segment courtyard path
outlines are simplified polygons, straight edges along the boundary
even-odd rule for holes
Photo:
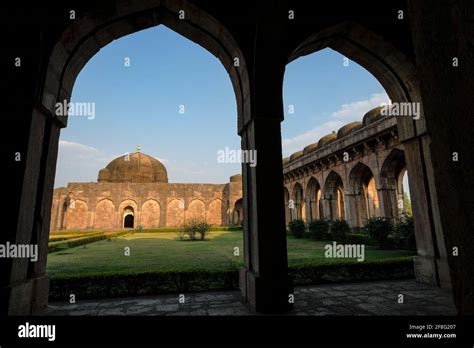
[[[295,287],[295,300],[294,311],[286,315],[455,315],[456,311],[449,290],[437,288],[426,284],[418,283],[413,280],[387,281],[305,286]],[[169,316],[244,315],[254,315],[239,301],[239,291],[223,291],[219,292],[185,293],[185,303],[179,303],[178,295],[172,294],[142,297],[79,301],[75,304],[60,302],[52,302],[44,315],[69,315],[74,316],[93,315],[152,315]],[[403,294],[403,303],[399,303],[399,294]]]

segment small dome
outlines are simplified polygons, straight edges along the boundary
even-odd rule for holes
[[[230,177],[230,182],[242,182],[242,175],[240,174],[236,174]]]
[[[303,155],[305,155],[316,150],[318,148],[318,144],[316,143],[312,143],[314,144],[307,145],[303,150]]]
[[[158,160],[148,155],[136,151],[135,153],[119,157],[110,162],[105,168],[99,171],[98,182],[121,182],[142,183],[159,182],[166,183],[168,182],[167,171],[164,165]]]
[[[339,139],[348,135],[361,128],[363,127],[362,122],[355,121],[345,125],[340,128],[337,133],[337,139]]]
[[[303,150],[299,150],[301,151],[298,151],[294,153],[290,156],[290,161],[293,161],[303,156]]]
[[[377,107],[367,112],[363,117],[363,126],[367,126],[382,118],[383,117],[381,113],[381,111],[385,108],[382,106],[378,107]]]
[[[111,175],[110,171],[106,168],[104,168],[99,171],[99,175],[98,176],[100,182],[100,180],[105,181],[110,181],[111,179]]]
[[[318,147],[320,148],[328,144],[337,140],[337,136],[335,131],[332,133],[322,137],[318,142]]]
[[[283,157],[282,163],[283,161],[283,165],[285,165],[289,163],[290,162],[290,158],[288,157],[284,158]]]

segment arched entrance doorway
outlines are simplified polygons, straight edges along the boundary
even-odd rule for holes
[[[124,209],[123,220],[123,228],[133,228],[134,226],[134,211],[133,207],[129,206],[128,206]]]
[[[241,225],[243,220],[243,212],[242,199],[240,199],[235,202],[234,207],[232,214],[232,224],[235,225]]]

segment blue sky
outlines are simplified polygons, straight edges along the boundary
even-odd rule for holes
[[[240,138],[237,134],[237,122],[236,103],[230,79],[219,60],[203,48],[162,25],[121,38],[102,48],[85,66],[75,81],[71,102],[95,102],[95,118],[69,116],[68,125],[61,133],[55,187],[65,186],[69,182],[82,182],[97,181],[97,172],[113,159],[127,152],[134,152],[136,145],[140,144],[143,152],[162,160],[167,168],[170,182],[192,182],[225,183],[231,175],[240,172],[240,164],[222,164],[217,162],[217,151],[227,148],[240,149]],[[284,81],[285,120],[282,124],[283,157],[285,157],[345,124],[354,120],[360,120],[365,112],[389,100],[383,88],[373,76],[351,60],[346,68],[343,64],[343,56],[329,48],[317,53],[297,59],[287,66]],[[287,113],[290,104],[294,106],[294,114]],[[179,113],[180,104],[185,106],[184,114]],[[125,58],[130,59],[130,67],[125,66]]]

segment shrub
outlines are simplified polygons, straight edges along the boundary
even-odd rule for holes
[[[312,239],[317,240],[325,240],[328,238],[329,232],[330,223],[329,220],[323,218],[318,220],[313,220],[308,223],[308,227],[309,233]]]
[[[398,218],[396,219],[394,228],[395,236],[394,235],[395,241],[395,247],[399,249],[416,250],[415,235],[414,230],[413,217],[407,214],[403,214]]]
[[[199,221],[197,225],[197,232],[200,236],[200,240],[205,240],[205,238],[208,232],[210,231],[211,225],[209,224],[205,221]]]
[[[184,233],[188,236],[191,241],[198,240],[198,236],[199,236],[199,240],[205,240],[205,238],[207,234],[210,230],[212,225],[208,224],[205,220],[203,220],[195,218],[187,221],[184,225]],[[185,239],[184,238],[184,234],[182,238],[180,236],[180,232],[177,232],[181,240]]]
[[[347,237],[347,236],[351,231],[350,227],[346,221],[347,220],[339,219],[337,220],[333,220],[330,225],[330,230],[332,238],[337,242],[345,242]]]
[[[289,229],[291,232],[295,237],[296,238],[303,238],[303,237],[305,233],[305,224],[303,220],[301,219],[293,219],[288,225]]]
[[[376,244],[374,240],[371,237],[364,233],[351,233],[346,236],[346,238],[345,243],[349,244],[374,245]]]
[[[389,218],[382,217],[370,217],[367,221],[365,228],[367,234],[373,239],[377,242],[378,247],[383,248],[387,248],[387,241],[389,234],[393,231],[393,226]]]

